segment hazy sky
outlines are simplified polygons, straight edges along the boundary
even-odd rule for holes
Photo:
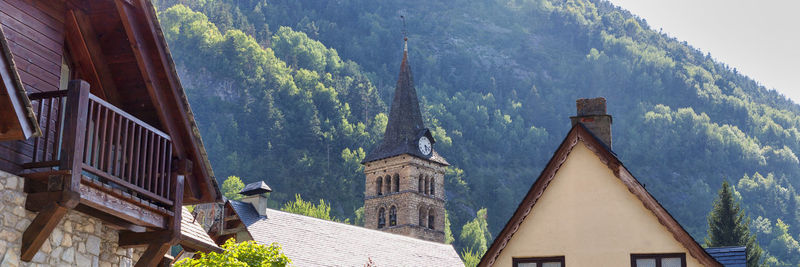
[[[628,10],[642,18],[656,31],[660,29],[672,36],[685,41],[704,52],[710,52],[713,57],[746,75],[768,88],[775,89],[790,98],[796,103],[800,103],[800,0],[615,0],[609,0],[614,4]]]

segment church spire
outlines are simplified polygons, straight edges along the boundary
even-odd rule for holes
[[[378,160],[403,154],[408,154],[436,161],[446,165],[448,163],[434,152],[427,155],[422,154],[418,148],[417,142],[420,137],[427,136],[431,143],[435,142],[427,128],[424,126],[415,87],[413,81],[413,77],[408,59],[408,51],[407,38],[404,30],[404,50],[400,68],[400,72],[396,86],[393,100],[391,106],[387,125],[382,143],[366,156],[362,163]]]

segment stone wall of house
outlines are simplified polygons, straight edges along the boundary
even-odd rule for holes
[[[24,178],[0,171],[0,266],[5,267],[29,266],[33,267],[56,266],[72,266],[105,267],[119,266],[124,267],[134,266],[144,249],[126,249],[118,248],[118,231],[111,228],[98,219],[73,210],[68,212],[30,263],[19,260],[21,247],[22,234],[37,214],[26,210],[24,206],[26,195],[23,191]]]

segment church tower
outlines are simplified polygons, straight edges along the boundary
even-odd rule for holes
[[[445,205],[444,182],[445,167],[449,165],[447,161],[437,153],[434,147],[435,141],[430,131],[424,126],[408,60],[407,38],[403,38],[405,42],[402,62],[387,125],[382,143],[367,155],[362,163],[365,167],[365,186],[364,221],[365,227],[437,242],[444,242],[444,224]]]

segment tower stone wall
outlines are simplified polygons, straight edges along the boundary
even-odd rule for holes
[[[409,155],[401,155],[365,164],[365,227],[437,242],[444,242],[444,219],[445,207],[444,180],[445,166],[441,164]],[[396,222],[392,225],[390,211],[393,205],[396,209]],[[379,226],[381,209],[383,209],[383,226]],[[433,224],[429,224],[431,215]],[[377,189],[380,183],[381,191]],[[385,185],[388,180],[390,186]]]

